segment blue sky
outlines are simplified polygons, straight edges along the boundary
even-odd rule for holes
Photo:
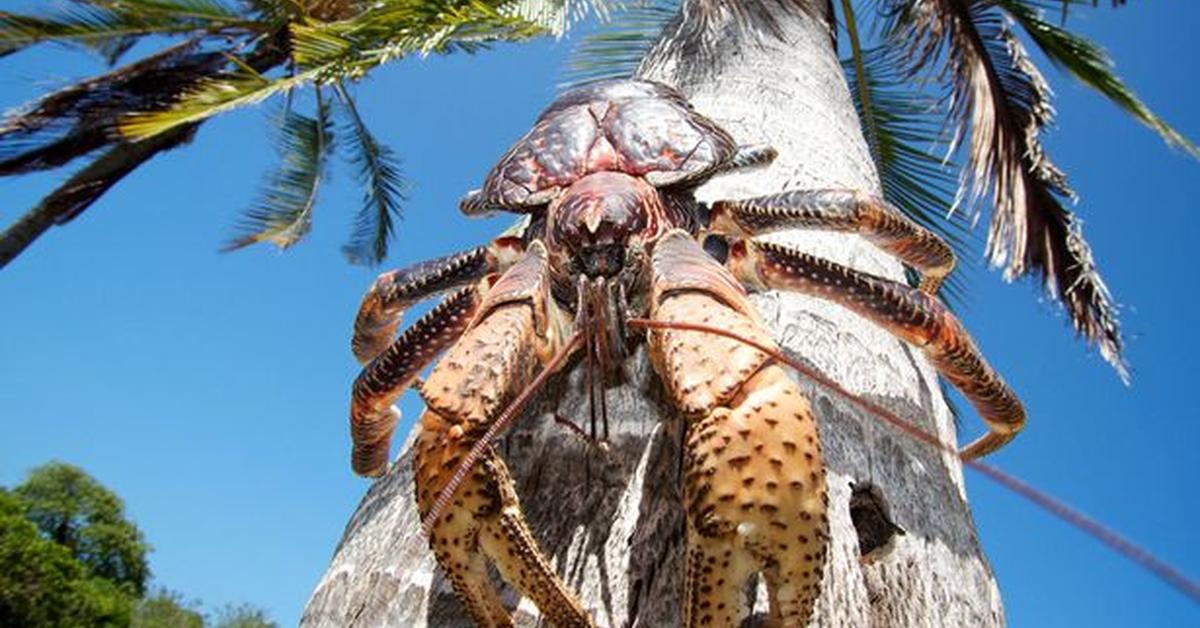
[[[379,270],[348,266],[338,253],[360,199],[346,166],[335,164],[333,185],[324,190],[313,234],[305,243],[283,254],[264,247],[226,255],[216,253],[272,158],[261,107],[207,123],[193,144],[156,160],[129,178],[69,226],[52,231],[0,275],[0,485],[17,484],[29,468],[54,458],[80,465],[120,494],[156,549],[150,560],[157,582],[213,605],[244,600],[263,606],[285,625],[294,624],[367,484],[349,472],[346,418],[349,384],[357,371],[347,343],[357,300]],[[1190,498],[1200,467],[1194,448],[1200,433],[1195,374],[1200,338],[1193,325],[1200,300],[1194,273],[1200,164],[1178,153],[1085,89],[1047,68],[1058,95],[1060,125],[1047,142],[1083,199],[1078,208],[1102,270],[1120,303],[1135,377],[1125,388],[1104,362],[1073,339],[1063,316],[1028,283],[1004,284],[996,273],[973,272],[964,319],[984,350],[1028,405],[1030,427],[993,462],[1076,505],[1197,576],[1200,556],[1194,531],[1200,507]],[[551,98],[570,42],[543,42],[483,54],[394,63],[359,87],[360,109],[377,134],[401,154],[415,187],[387,266],[398,266],[472,245],[503,229],[504,221],[470,221],[457,214],[456,203]],[[974,474],[967,474],[971,503],[1001,587],[1011,625],[1180,625],[1200,623],[1200,608],[1128,562]],[[1192,139],[1200,139],[1200,78],[1193,39],[1200,3],[1136,3],[1120,10],[1077,9],[1070,24],[1104,44],[1118,61],[1120,72],[1154,109]],[[5,58],[0,66],[0,105],[12,107],[45,90],[100,68],[92,60],[54,48]],[[0,220],[11,222],[60,179],[55,175],[0,181]],[[972,436],[983,428],[969,415],[964,430]],[[406,398],[405,419],[415,417],[420,406]]]

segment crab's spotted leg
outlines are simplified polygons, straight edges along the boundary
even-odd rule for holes
[[[452,295],[416,322],[385,350],[371,360],[353,383],[351,404],[352,466],[356,473],[367,476],[378,476],[386,470],[391,439],[399,413],[391,405],[408,388],[423,369],[442,351],[460,337],[481,306],[482,299],[480,286],[464,289]]]
[[[709,231],[732,236],[747,237],[784,229],[805,228],[858,233],[915,269],[922,274],[921,290],[934,295],[944,279],[955,267],[955,257],[949,245],[930,231],[916,224],[878,196],[852,190],[804,190],[792,191],[743,200],[728,200],[715,202],[710,210]]]
[[[392,342],[406,309],[423,300],[444,292],[470,284],[491,273],[502,272],[519,258],[524,248],[519,238],[506,236],[496,239],[488,245],[423,262],[405,268],[384,273],[379,276],[364,297],[355,321],[352,348],[357,359],[364,364],[383,352]]]
[[[973,459],[993,452],[1012,440],[1025,423],[1025,412],[1018,398],[986,361],[961,323],[936,298],[906,285],[857,271],[826,260],[773,244],[738,239],[729,246],[727,264],[741,281],[755,288],[789,290],[817,296],[842,305],[863,316],[902,339],[923,349],[940,373],[963,393],[989,427],[989,432],[963,449],[963,458]]]
[[[549,622],[562,627],[590,627],[591,620],[578,601],[555,574],[528,529],[505,464],[490,448],[434,518],[430,516],[440,495],[481,437],[563,343],[564,317],[549,298],[549,278],[545,248],[535,241],[525,256],[513,266],[490,288],[474,322],[434,369],[421,388],[427,407],[414,448],[414,462],[417,502],[422,519],[428,523],[430,546],[473,620],[481,626],[506,626],[512,623],[490,579],[485,559],[490,559],[503,578],[531,599]]]
[[[748,578],[761,571],[766,575],[774,615],[788,626],[806,625],[819,592],[828,539],[827,500],[824,467],[817,429],[808,401],[779,364],[764,353],[741,342],[692,331],[660,330],[648,334],[651,361],[688,423],[684,469],[684,489],[688,538],[684,611],[687,626],[738,625],[744,615],[742,593]],[[651,317],[657,321],[706,323],[774,346],[738,282],[685,232],[676,230],[660,238],[652,254],[653,286]]]

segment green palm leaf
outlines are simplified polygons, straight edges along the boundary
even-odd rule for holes
[[[679,0],[645,0],[626,7],[614,14],[608,24],[585,36],[572,50],[563,75],[562,88],[567,89],[598,80],[614,78],[629,78],[635,76],[644,58],[658,40],[667,24],[679,13]]]
[[[254,104],[309,83],[326,84],[345,78],[356,79],[382,63],[412,55],[443,54],[457,51],[474,52],[492,42],[528,39],[548,32],[543,26],[518,15],[520,3],[490,3],[479,0],[442,0],[427,2],[383,0],[350,19],[336,22],[310,21],[290,24],[291,61],[302,71],[286,77],[272,78],[255,71],[235,57],[229,57],[238,67],[232,72],[205,81],[181,97],[175,105],[164,110],[134,112],[124,117],[119,126],[121,133],[130,139],[141,139],[241,107]]]
[[[184,93],[173,106],[161,110],[141,111],[127,114],[119,121],[118,128],[125,137],[136,140],[144,139],[164,132],[181,125],[197,122],[234,109],[261,102],[275,95],[286,93],[314,81],[320,74],[320,68],[280,78],[270,78],[256,71],[238,59],[230,57],[237,65],[234,71],[200,81],[196,87]]]
[[[305,116],[286,107],[280,116],[277,146],[280,156],[280,162],[276,170],[269,175],[259,198],[246,213],[239,228],[242,232],[224,247],[224,251],[239,249],[255,243],[266,241],[285,249],[295,244],[311,230],[312,213],[323,178],[332,144],[332,136],[328,107],[318,95],[315,117]]]
[[[155,34],[178,34],[206,31],[215,32],[226,28],[246,25],[244,17],[216,2],[208,0],[132,0],[119,2],[96,0],[92,2],[73,2],[38,15],[26,15],[0,11],[0,50],[12,52],[34,44],[50,41],[83,45],[99,50],[115,62],[115,54],[127,49],[132,38]]]
[[[390,148],[380,143],[369,130],[360,116],[353,99],[339,82],[336,87],[346,124],[342,134],[350,163],[356,167],[356,176],[364,191],[363,204],[356,217],[354,231],[350,241],[342,250],[351,263],[379,263],[386,257],[389,241],[393,232],[394,220],[400,218],[402,203],[407,200],[408,183],[405,179],[398,159]]]
[[[1031,39],[1052,63],[1104,96],[1161,136],[1169,145],[1183,150],[1194,157],[1200,158],[1200,149],[1193,143],[1152,112],[1123,82],[1115,73],[1113,61],[1102,48],[1088,39],[1072,33],[1047,21],[1039,4],[1030,0],[997,0],[997,4],[1016,20],[1029,35]]]

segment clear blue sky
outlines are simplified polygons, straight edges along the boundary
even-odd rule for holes
[[[352,476],[348,466],[347,399],[356,368],[348,349],[350,326],[359,298],[377,271],[346,265],[338,252],[359,199],[345,166],[335,166],[336,184],[325,190],[310,240],[283,255],[265,247],[227,255],[216,254],[272,157],[260,109],[227,116],[206,125],[195,142],[142,168],[70,226],[53,230],[0,275],[0,482],[12,486],[33,466],[55,458],[80,465],[120,494],[155,548],[151,560],[156,582],[213,605],[244,600],[263,606],[287,626],[296,622],[367,482]],[[1073,340],[1063,317],[1030,284],[1005,285],[995,273],[974,273],[965,319],[984,350],[1029,406],[1030,426],[995,462],[1107,522],[1195,575],[1200,575],[1195,482],[1200,474],[1196,355],[1200,355],[1194,251],[1200,239],[1200,164],[1166,148],[1160,140],[1081,87],[1047,68],[1059,97],[1060,127],[1049,139],[1051,154],[1068,173],[1083,199],[1078,209],[1099,262],[1123,310],[1135,383],[1127,389],[1100,359]],[[378,72],[358,90],[363,113],[377,133],[406,158],[406,170],[417,186],[387,266],[397,266],[480,243],[505,223],[465,220],[455,209],[459,194],[477,184],[493,161],[551,98],[569,42],[542,42],[478,55],[399,63]],[[1200,624],[1200,608],[1094,542],[973,474],[967,475],[971,501],[1014,626]],[[1200,86],[1194,37],[1200,2],[1175,2],[1075,11],[1071,24],[1108,46],[1128,82],[1162,115],[1192,139],[1200,139]],[[80,55],[44,48],[0,61],[0,104],[9,107],[99,67]],[[0,181],[0,220],[12,221],[58,181],[57,175]],[[414,399],[405,399],[406,420],[419,411]],[[972,436],[982,427],[969,415],[964,428]]]

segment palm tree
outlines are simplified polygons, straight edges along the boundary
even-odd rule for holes
[[[1031,62],[1018,29],[1055,64],[1123,107],[1170,142],[1195,156],[1197,149],[1151,113],[1114,75],[1103,51],[1044,17],[1044,9],[1061,9],[1063,18],[1078,0],[877,0],[873,29],[860,29],[851,3],[810,0],[687,0],[638,3],[585,45],[578,67],[582,78],[625,72],[673,83],[744,142],[771,142],[782,155],[771,169],[713,181],[703,194],[722,197],[837,185],[881,192],[914,218],[940,230],[969,253],[972,238],[961,222],[942,220],[952,206],[969,219],[983,205],[992,205],[986,255],[1010,277],[1039,275],[1049,293],[1063,303],[1075,328],[1125,376],[1114,305],[1067,202],[1073,194],[1040,145],[1039,133],[1051,120],[1047,84]],[[0,129],[0,174],[13,175],[91,161],[0,235],[0,267],[53,225],[68,222],[139,165],[190,140],[208,117],[278,96],[280,162],[229,248],[265,241],[290,247],[308,231],[318,188],[334,146],[341,142],[361,175],[365,197],[347,253],[353,260],[380,261],[405,192],[397,158],[370,131],[355,109],[351,84],[382,63],[407,56],[475,50],[488,44],[562,32],[581,10],[569,1],[247,0],[236,7],[221,0],[81,0],[35,15],[0,14],[0,50],[9,53],[44,42],[68,43],[97,51],[116,64],[138,41],[171,46],[48,95],[11,116]],[[829,459],[835,547],[819,612],[829,624],[912,623],[919,617],[943,623],[992,624],[1003,621],[999,597],[966,509],[958,461],[891,434],[851,406],[814,388]],[[653,396],[654,384],[643,365],[634,386],[614,392],[609,407],[616,446],[607,456],[590,456],[589,482],[554,470],[578,466],[578,448],[569,434],[535,420],[521,430],[538,438],[513,438],[509,456],[539,536],[571,583],[607,623],[677,624],[682,517],[674,491],[679,421]],[[384,616],[413,623],[451,623],[461,615],[436,581],[408,499],[411,484],[406,459],[368,494],[306,616],[307,623],[372,623]],[[905,347],[843,311],[809,299],[768,293],[757,301],[785,346],[825,374],[951,438],[956,428],[930,367]],[[878,274],[901,278],[905,270],[853,237],[792,233],[781,236],[814,252]],[[838,8],[851,55],[839,63],[834,20]],[[964,177],[957,187],[943,154],[962,155]],[[583,401],[569,392],[561,411],[580,415]],[[867,525],[884,514],[908,534],[896,537],[894,525]]]
[[[416,2],[393,0],[197,0],[77,0],[29,15],[0,11],[0,56],[45,43],[65,44],[96,52],[114,66],[137,45],[164,47],[141,58],[53,92],[25,106],[0,123],[0,177],[56,169],[86,159],[88,163],[0,234],[0,268],[4,267],[50,227],[65,224],[93,205],[107,190],[155,156],[190,142],[205,120],[218,114],[283,95],[276,131],[280,158],[227,250],[266,240],[286,249],[307,234],[318,191],[338,137],[363,187],[363,201],[352,237],[344,250],[352,262],[382,261],[406,192],[398,158],[373,135],[358,113],[349,85],[382,63],[411,56],[479,51],[494,42],[515,41],[561,32],[581,11],[566,0],[435,0]],[[299,87],[315,86],[302,104]]]
[[[1039,276],[1048,293],[1062,301],[1075,329],[1125,376],[1114,306],[1067,202],[1071,191],[1042,148],[1038,132],[1050,122],[1049,92],[1015,27],[1057,65],[1123,107],[1175,145],[1194,155],[1197,149],[1151,113],[1114,75],[1102,50],[1045,18],[1042,10],[1073,4],[1034,0],[887,0],[877,3],[875,30],[861,29],[848,0],[838,6],[851,52],[847,64],[838,62],[833,2],[685,0],[642,5],[618,17],[614,26],[586,42],[578,69],[586,78],[626,72],[672,84],[742,141],[774,144],[781,156],[769,169],[714,180],[700,196],[718,198],[759,195],[787,189],[843,186],[881,192],[920,221],[939,226],[968,250],[972,241],[961,224],[940,219],[958,204],[969,219],[977,206],[992,204],[986,254],[1008,277]],[[877,420],[816,386],[812,388],[829,464],[833,542],[818,612],[821,625],[1003,625],[1000,595],[970,519],[958,460],[878,426]],[[572,433],[556,428],[549,410],[535,411],[506,443],[506,456],[540,543],[601,625],[679,625],[683,527],[677,476],[681,422],[655,395],[655,385],[639,356],[632,384],[610,393],[611,452],[584,456]],[[463,617],[426,550],[411,497],[410,462],[407,453],[362,501],[304,615],[303,625],[462,625]],[[818,371],[951,441],[957,429],[930,366],[899,342],[842,310],[813,299],[769,292],[756,301],[783,346]],[[905,269],[854,237],[796,232],[779,236],[791,244],[874,273],[901,279]],[[557,406],[560,414],[576,417],[587,412],[574,373]],[[941,161],[946,150],[963,156],[965,175],[958,189]],[[532,625],[532,607],[521,603],[515,614],[518,625]],[[581,457],[590,465],[588,473],[563,473],[579,467]]]

